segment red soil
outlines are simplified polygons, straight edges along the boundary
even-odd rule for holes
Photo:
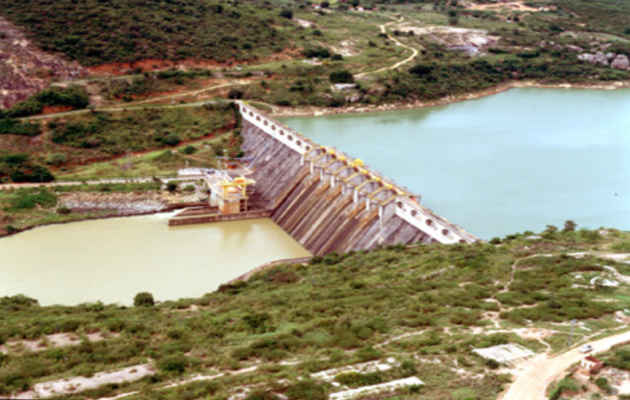
[[[255,60],[239,61],[232,60],[222,63],[212,60],[206,60],[188,59],[176,61],[153,59],[147,59],[129,63],[109,63],[87,68],[90,76],[124,75],[133,69],[140,69],[143,71],[152,71],[173,68],[194,69],[192,68],[218,69],[240,65],[245,65],[290,59],[296,56],[287,51],[286,53],[280,53],[270,57]]]
[[[74,107],[70,106],[56,105],[58,106],[44,106],[40,115],[44,115],[51,114],[60,113],[74,110]]]

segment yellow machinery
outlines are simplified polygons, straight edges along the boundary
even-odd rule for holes
[[[243,177],[243,176],[232,179],[226,175],[220,176],[215,175],[206,178],[211,193],[210,200],[211,205],[217,206],[224,215],[240,213],[248,210],[248,186],[256,184],[254,180]]]

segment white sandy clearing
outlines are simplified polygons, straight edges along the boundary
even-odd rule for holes
[[[503,345],[494,346],[482,349],[474,349],[473,351],[482,357],[487,359],[491,359],[500,362],[512,361],[532,356],[535,354],[529,350],[517,344],[507,344]]]
[[[103,385],[107,384],[129,382],[138,380],[150,375],[156,374],[152,364],[148,363],[113,371],[96,373],[93,377],[75,377],[39,383],[34,385],[33,390],[18,394],[14,399],[48,398],[96,388]]]
[[[397,380],[375,385],[360,387],[362,388],[353,389],[331,394],[329,398],[331,400],[346,400],[361,397],[370,396],[392,391],[406,387],[417,385],[425,385],[422,381],[416,377],[405,378]]]
[[[77,334],[61,333],[59,334],[55,334],[47,335],[40,339],[32,340],[12,341],[0,346],[0,353],[8,354],[11,352],[16,352],[22,350],[33,352],[37,352],[47,350],[53,348],[57,348],[77,345],[81,342],[81,338]],[[87,340],[91,342],[95,342],[119,336],[117,333],[108,333],[106,336],[99,332],[94,333],[90,333],[86,335]]]
[[[327,381],[332,381],[338,374],[349,372],[370,373],[380,371],[387,371],[394,367],[398,363],[395,359],[390,357],[384,360],[379,360],[356,364],[346,366],[322,371],[312,374],[311,377],[317,379],[321,379]]]

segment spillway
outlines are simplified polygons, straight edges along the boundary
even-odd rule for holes
[[[380,174],[366,167],[363,162],[335,149],[322,147],[245,103],[240,101],[239,107],[243,121],[242,135],[244,140],[242,149],[252,161],[253,178],[256,182],[256,203],[265,209],[273,210],[271,219],[313,254],[323,255],[332,252],[346,252],[352,250],[369,249],[381,244],[412,243],[471,243],[478,239],[419,204],[420,196],[412,194]]]

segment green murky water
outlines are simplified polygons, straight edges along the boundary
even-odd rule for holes
[[[239,276],[256,267],[274,260],[309,256],[308,252],[269,219],[264,219],[175,227],[167,226],[168,213],[145,216],[88,221],[42,227],[0,240],[0,296],[22,293],[39,300],[42,305],[57,304],[70,305],[100,300],[106,303],[131,304],[136,292],[150,291],[157,300],[173,300],[186,297],[196,297],[215,290],[219,285]]]

